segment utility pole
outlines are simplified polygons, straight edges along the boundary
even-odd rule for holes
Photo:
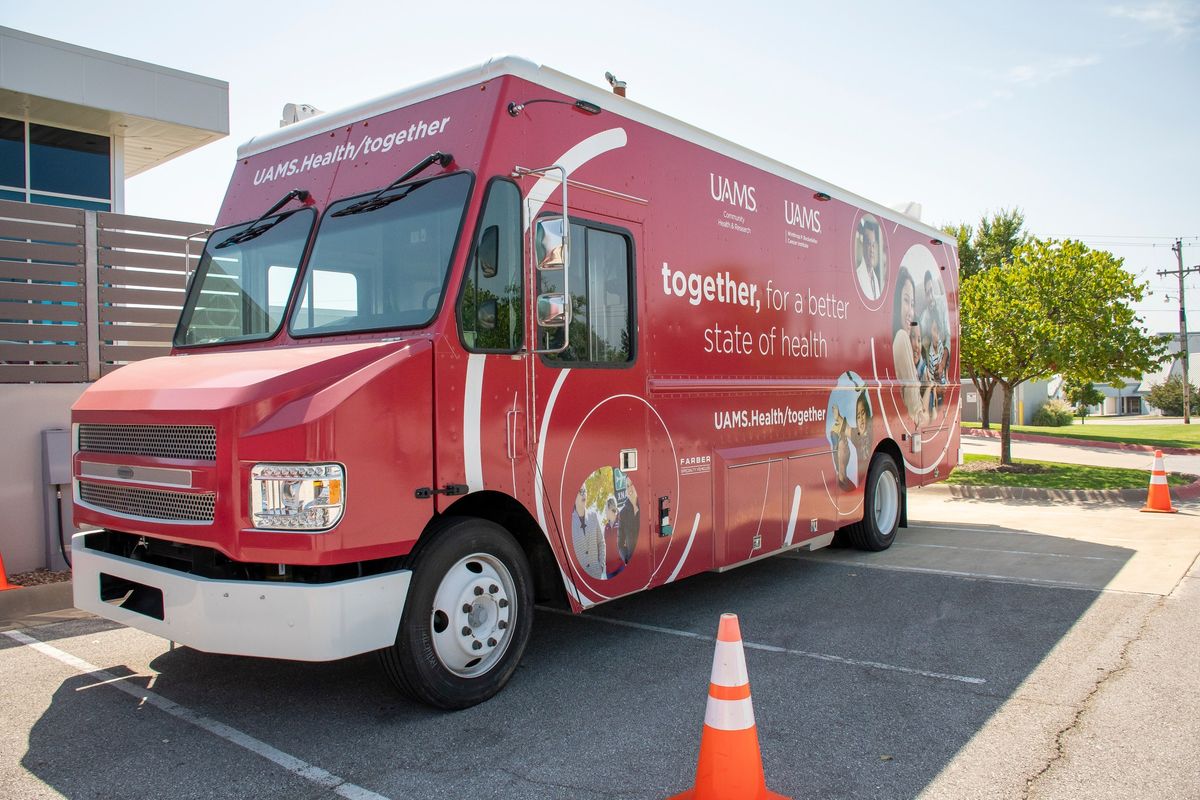
[[[1186,316],[1185,287],[1185,275],[1194,272],[1200,272],[1200,266],[1194,266],[1187,269],[1183,268],[1182,247],[1182,240],[1178,238],[1172,248],[1177,257],[1177,271],[1159,271],[1157,275],[1162,276],[1174,274],[1178,276],[1179,281],[1180,325],[1180,337],[1183,374],[1182,378],[1184,415],[1184,424],[1190,424],[1189,346]]]

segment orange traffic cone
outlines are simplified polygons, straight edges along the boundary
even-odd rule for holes
[[[738,619],[735,614],[727,613],[721,615],[714,657],[694,789],[674,796],[669,800],[790,800],[766,788]]]
[[[1140,511],[1146,512],[1175,513],[1179,510],[1172,507],[1167,479],[1164,466],[1162,450],[1156,450],[1153,465],[1146,504]]]
[[[0,554],[0,591],[10,590],[23,588],[24,587],[9,583],[3,561],[2,554]]]

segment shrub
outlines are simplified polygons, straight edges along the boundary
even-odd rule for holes
[[[1056,398],[1048,401],[1035,412],[1032,420],[1034,425],[1054,427],[1068,426],[1072,424],[1074,411],[1071,405],[1062,400]]]
[[[1182,416],[1184,411],[1183,394],[1183,385],[1181,377],[1173,377],[1163,383],[1152,386],[1147,398],[1149,404],[1161,410],[1166,416]],[[1195,386],[1189,384],[1189,396],[1192,414],[1200,414],[1200,397]]]

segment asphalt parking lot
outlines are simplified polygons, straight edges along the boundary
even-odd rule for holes
[[[963,501],[923,490],[912,497],[911,526],[892,549],[879,555],[839,550],[784,554],[725,574],[706,575],[576,616],[539,610],[530,647],[512,683],[495,700],[460,713],[434,712],[396,697],[370,655],[328,664],[299,664],[204,654],[90,617],[0,632],[0,793],[11,798],[174,798],[665,798],[692,785],[718,615],[727,610],[739,613],[768,785],[791,797],[1193,797],[1200,794],[1194,767],[1200,697],[1184,678],[1200,661],[1199,505],[1183,505],[1180,515],[1140,515],[1126,508],[1040,507],[1034,504]]]

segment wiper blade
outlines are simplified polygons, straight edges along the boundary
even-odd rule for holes
[[[338,217],[374,211],[407,196],[416,187],[411,187],[404,193],[386,197],[382,197],[388,192],[407,181],[413,178],[435,163],[445,168],[452,162],[453,158],[452,154],[436,151],[423,159],[399,177],[370,197],[338,211],[330,216]]]
[[[250,223],[248,227],[217,244],[214,249],[219,249],[249,241],[265,233],[285,218],[282,216],[266,224],[261,223],[288,203],[295,199],[299,199],[303,204],[308,204],[311,198],[310,193],[306,190],[294,189],[288,193],[257,219]]]
[[[246,242],[258,237],[269,230],[281,221],[282,217],[265,224],[251,227],[229,237],[220,243],[216,245],[214,249],[221,249],[230,246]]]
[[[405,198],[418,187],[406,187],[403,192],[383,197],[376,196],[359,202],[330,215],[336,217],[372,212]]]

